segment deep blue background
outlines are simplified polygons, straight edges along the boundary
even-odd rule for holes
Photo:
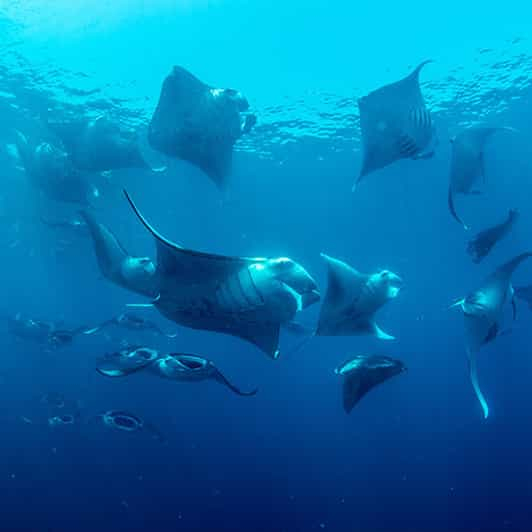
[[[459,98],[446,100],[445,112],[434,113],[441,142],[434,160],[400,162],[366,178],[354,195],[350,191],[361,157],[332,133],[318,138],[304,133],[288,146],[269,139],[270,157],[259,157],[260,142],[276,124],[260,124],[251,148],[237,152],[229,190],[221,194],[198,170],[176,161],[164,175],[117,171],[106,186],[97,212],[133,254],[154,254],[152,241],[132,214],[120,192],[125,185],[151,222],[164,234],[187,247],[226,254],[288,256],[304,264],[325,291],[325,266],[318,253],[326,252],[365,272],[387,267],[405,279],[405,290],[378,315],[381,327],[399,339],[388,344],[371,338],[316,338],[298,353],[288,353],[297,340],[287,334],[281,341],[287,355],[274,362],[249,345],[234,338],[180,328],[175,341],[120,332],[80,339],[70,348],[52,353],[1,332],[0,386],[2,435],[0,446],[0,530],[156,530],[337,531],[528,530],[532,528],[530,353],[532,313],[520,303],[518,320],[509,333],[481,351],[479,377],[492,411],[485,422],[468,381],[461,315],[447,306],[470,290],[503,261],[532,247],[530,200],[532,194],[530,152],[531,90],[510,86],[471,111]],[[146,17],[147,56],[123,55],[128,43],[139,52],[140,31],[128,18],[99,32],[87,26],[85,40],[66,24],[63,47],[31,19],[20,46],[30,65],[34,59],[26,49],[41,38],[66,55],[79,57],[79,71],[98,71],[101,80],[114,68],[126,72],[129,57],[139,92],[153,86],[152,104],[161,80],[173,63],[181,62],[208,80],[242,88],[252,103],[276,87],[299,83],[342,92],[356,85],[375,87],[374,72],[380,72],[377,84],[406,73],[416,57],[395,57],[384,67],[395,74],[381,73],[375,63],[364,80],[354,82],[346,36],[332,27],[349,30],[341,12],[322,21],[326,34],[294,28],[293,48],[285,54],[291,21],[285,10],[277,26],[275,13],[261,9],[239,23],[249,40],[258,27],[271,46],[258,38],[233,61],[212,59],[208,37],[202,44],[192,39],[193,30],[214,34],[239,11],[232,4],[198,2],[198,12],[184,10],[192,51],[176,53],[167,45],[172,28],[166,3],[159,16]],[[37,222],[40,214],[58,217],[75,209],[49,204],[29,185],[5,149],[0,155],[3,171],[1,199],[2,314],[22,312],[41,319],[62,319],[72,325],[98,322],[122,311],[125,304],[142,300],[100,279],[90,242],[52,231]],[[446,201],[450,147],[447,138],[470,119],[516,127],[520,134],[495,134],[486,151],[487,186],[485,195],[458,201],[458,208],[475,231],[505,218],[508,208],[519,208],[522,216],[513,233],[479,266],[472,264],[464,249],[469,236],[449,217]],[[235,396],[215,383],[177,384],[141,374],[117,381],[103,379],[93,370],[97,357],[118,347],[124,338],[164,349],[196,352],[213,360],[241,388],[260,387],[259,395],[248,399]],[[341,408],[340,381],[332,370],[351,355],[368,351],[402,358],[410,371],[373,391],[347,416]],[[12,127],[33,127],[50,96],[37,88],[28,93],[28,77],[3,68],[4,82],[16,96],[19,108],[9,107],[14,99],[1,97],[0,136],[3,146],[12,142]],[[145,434],[118,434],[88,420],[106,409],[126,409],[157,425],[169,441],[162,446]],[[50,414],[39,395],[54,390],[79,403],[80,420],[71,430],[51,429],[45,421]],[[516,284],[532,283],[532,263],[525,263],[516,274]],[[84,45],[94,56],[105,55],[108,61],[100,70],[83,56]],[[148,309],[145,314],[170,331],[176,327]],[[354,103],[337,120],[349,124],[356,111]],[[253,83],[259,72],[250,47],[263,63],[261,82]],[[319,309],[313,307],[301,319],[311,325]],[[380,62],[387,40],[382,45],[367,62]],[[462,58],[455,38],[452,48],[457,65]],[[164,53],[157,54],[157,28],[164,27],[159,40]],[[471,46],[483,46],[486,36],[480,33]],[[273,65],[286,65],[288,80]],[[313,59],[328,68],[313,70]],[[313,24],[327,11],[321,5]],[[428,66],[422,79],[431,79]]]

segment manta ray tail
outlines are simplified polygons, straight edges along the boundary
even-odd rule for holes
[[[242,396],[251,396],[255,395],[259,390],[256,388],[248,392],[244,392],[231,383],[219,370],[216,370],[215,378],[220,382],[226,386],[232,391],[236,394]]]
[[[470,377],[471,382],[476,395],[482,408],[483,412],[484,419],[487,419],[489,415],[489,408],[486,400],[479,386],[478,379],[476,361],[476,355],[469,353],[468,358]]]
[[[454,195],[451,189],[452,188],[449,188],[448,195],[448,206],[451,214],[456,221],[462,225],[465,230],[469,230],[469,228],[461,219],[458,215],[455,208],[454,203]]]

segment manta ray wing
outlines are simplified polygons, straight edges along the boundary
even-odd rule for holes
[[[364,288],[368,280],[368,276],[359,272],[345,263],[322,253],[322,257],[326,260],[328,268],[328,286],[326,295],[321,308],[317,331],[318,335],[334,334],[339,322],[345,321],[345,313],[350,306],[358,299]]]
[[[170,277],[178,279],[179,284],[190,283],[206,283],[222,279],[239,271],[243,268],[259,262],[263,262],[267,259],[258,258],[232,257],[201,252],[185,249],[165,238],[150,225],[138,209],[128,193],[123,191],[133,210],[141,222],[152,235],[156,242],[158,263],[157,268],[161,278],[161,287]]]
[[[155,362],[160,355],[154,350],[149,350],[142,348],[138,348],[134,354],[136,356],[125,356],[121,355],[114,357],[103,358],[97,365],[96,370],[100,375],[113,378],[127,376],[142,370]]]
[[[334,371],[344,377],[343,388],[343,403],[344,409],[348,414],[358,402],[373,388],[394,376],[406,371],[406,367],[401,361],[384,356],[368,355],[358,355],[352,360],[347,362]]]

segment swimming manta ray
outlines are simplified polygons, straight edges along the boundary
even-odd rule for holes
[[[54,349],[64,347],[71,344],[76,336],[84,334],[91,334],[92,329],[86,326],[82,326],[72,329],[61,326],[61,324],[51,321],[43,321],[30,318],[19,313],[15,315],[7,317],[8,329],[11,334],[20,338],[38,343]]]
[[[343,377],[343,406],[346,413],[350,413],[353,408],[371,389],[392,377],[401,374],[407,370],[406,366],[400,361],[386,356],[370,355],[358,355],[346,362],[335,369],[335,373]]]
[[[125,130],[105,116],[100,116],[93,119],[84,118],[77,120],[48,122],[48,126],[60,139],[66,148],[75,167],[82,170],[98,172],[131,168],[152,169],[142,157],[135,133]]]
[[[519,217],[519,213],[517,210],[513,209],[509,211],[507,219],[503,222],[478,233],[468,244],[467,251],[471,256],[475,263],[480,263],[490,252],[497,242],[498,242],[508,235]]]
[[[479,194],[481,190],[474,188],[481,178],[485,181],[484,154],[484,149],[487,141],[496,131],[515,131],[514,129],[506,127],[470,127],[460,133],[451,139],[452,147],[452,152],[450,170],[450,182],[448,192],[448,204],[451,215],[457,221],[466,229],[469,229],[457,213],[454,202],[457,194],[468,195]]]
[[[166,379],[185,382],[195,382],[207,380],[214,380],[226,386],[234,393],[241,396],[251,396],[257,393],[256,389],[249,392],[244,392],[231,383],[216,367],[213,362],[194,354],[174,353],[163,355],[154,350],[142,347],[122,351],[116,356],[108,357],[96,368],[99,374],[109,377],[123,377],[147,368],[153,374]]]
[[[81,211],[80,213],[88,227],[93,241],[95,253],[100,270],[103,276],[112,282],[122,287],[140,294],[155,297],[158,291],[155,266],[149,257],[134,257],[130,255],[110,229],[103,224],[97,221],[94,215],[86,211]]]
[[[287,258],[256,258],[232,257],[199,252],[183,248],[162,236],[150,225],[139,211],[127,193],[125,193],[129,203],[141,222],[155,239],[157,254],[158,297],[151,303],[167,318],[177,323],[188,327],[233,335],[252,343],[273,359],[279,356],[279,335],[281,325],[291,322],[297,312],[318,301],[320,296],[315,282],[302,266]]]
[[[375,312],[389,300],[397,297],[403,283],[397,275],[387,270],[369,274],[361,273],[340,260],[321,254],[328,264],[328,289],[321,308],[316,334],[330,336],[346,335],[344,336],[372,334],[383,340],[391,340],[395,338],[382,331],[375,321]]]
[[[499,267],[494,273],[487,278],[479,288],[454,304],[453,307],[460,306],[464,314],[470,377],[475,393],[482,407],[484,418],[489,416],[489,408],[485,398],[480,389],[478,381],[476,359],[478,351],[485,345],[491,342],[500,334],[504,308],[505,303],[511,303],[513,308],[513,317],[516,318],[516,306],[514,298],[514,293],[511,283],[511,277],[516,268],[526,259],[532,256],[532,253],[528,252],[518,256]]]
[[[431,147],[434,137],[434,128],[430,113],[425,104],[419,85],[419,74],[424,65],[432,61],[424,61],[406,77],[398,81],[382,87],[359,99],[358,102],[363,150],[363,161],[359,176],[353,186],[353,190],[366,175],[401,159],[407,158],[414,159],[428,158],[432,156],[434,151]]]
[[[151,435],[151,437],[162,443],[166,442],[166,438],[164,436],[155,425],[147,421],[132,413],[120,410],[109,410],[92,418],[92,421],[97,421],[101,423],[106,427],[119,432],[128,432],[130,433],[145,432]]]
[[[109,320],[107,320],[98,326],[98,331],[109,326],[115,326],[136,331],[150,331],[162,336],[169,338],[174,338],[178,335],[174,333],[165,333],[157,324],[152,321],[145,319],[130,312],[125,312],[120,314]]]
[[[38,188],[47,196],[53,200],[90,206],[92,200],[99,196],[99,190],[83,175],[74,168],[68,155],[61,147],[46,141],[31,142],[20,131],[15,131],[17,151],[27,174],[32,185]]]
[[[98,363],[96,370],[99,374],[108,377],[124,377],[141,370],[145,368],[156,360],[161,356],[160,351],[141,346],[132,345],[115,352],[106,354]]]
[[[240,92],[233,89],[214,88],[202,82],[182,67],[175,66],[163,83],[158,104],[148,128],[148,140],[152,148],[172,157],[183,159],[197,166],[209,176],[219,188],[223,186],[231,168],[233,145],[244,133],[248,133],[257,120],[253,114],[244,114],[250,105]]]

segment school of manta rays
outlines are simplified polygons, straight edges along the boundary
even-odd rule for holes
[[[301,346],[317,335],[330,336],[372,335],[383,341],[395,339],[377,325],[376,314],[383,305],[399,296],[404,280],[389,270],[363,273],[337,258],[321,254],[329,275],[325,296],[303,266],[288,258],[257,258],[224,256],[184,248],[156,231],[132,197],[124,190],[125,199],[142,227],[152,235],[156,246],[156,259],[130,256],[112,229],[101,223],[89,207],[98,190],[87,177],[87,172],[103,172],[121,168],[144,168],[150,172],[165,171],[146,163],[137,137],[105,117],[47,122],[50,138],[31,138],[20,131],[13,131],[18,157],[31,183],[52,199],[84,205],[79,219],[64,221],[41,220],[49,226],[65,226],[85,232],[91,238],[99,270],[105,279],[151,301],[137,306],[153,306],[166,318],[181,326],[232,335],[250,343],[273,360],[280,356],[280,330],[284,327],[304,336]],[[236,141],[251,130],[257,121],[245,97],[237,90],[210,87],[183,68],[176,66],[163,82],[159,100],[146,132],[150,148],[168,157],[185,160],[199,168],[221,189],[231,171],[233,147]],[[384,86],[359,99],[363,164],[353,187],[354,191],[368,175],[401,159],[431,159],[437,146],[435,127],[419,86],[419,75],[427,60],[402,79]],[[511,282],[514,271],[532,252],[522,252],[499,267],[464,298],[451,305],[463,311],[470,380],[485,419],[490,410],[478,383],[476,358],[480,349],[500,336],[504,308],[510,304],[516,319],[515,295],[532,305],[532,285],[514,289]],[[123,378],[140,371],[176,381],[215,380],[241,396],[253,396],[258,390],[241,391],[208,359],[197,354],[163,353],[149,347],[133,345],[101,358],[96,371],[107,378]],[[452,140],[448,197],[449,214],[467,230],[468,226],[456,209],[456,196],[476,194],[484,173],[484,148],[493,134],[516,134],[511,127],[468,126]],[[9,319],[10,331],[20,337],[35,340],[54,348],[71,343],[76,335],[93,334],[110,326],[152,331],[156,334],[175,337],[130,310],[95,327],[81,327],[72,330],[18,315]],[[342,381],[343,407],[348,414],[364,395],[377,385],[407,370],[404,362],[387,356],[358,354],[335,369]],[[520,216],[516,210],[509,210],[507,219],[477,234],[468,244],[467,251],[475,263],[480,263],[510,231]],[[132,413],[110,410],[98,416],[106,426],[125,431],[151,430],[157,436],[159,431]],[[322,300],[317,325],[309,331],[296,321],[297,314]],[[51,417],[50,424],[74,423],[74,415]]]

